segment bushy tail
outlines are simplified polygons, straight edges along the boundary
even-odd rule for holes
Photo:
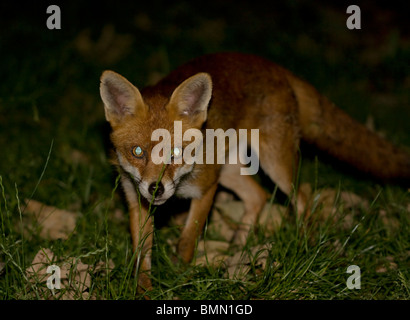
[[[347,114],[338,108],[326,98],[320,95],[315,88],[290,74],[289,81],[294,90],[299,106],[299,117],[300,121],[302,138],[309,143],[316,145],[318,148],[364,172],[385,181],[391,181],[403,182],[410,185],[410,154],[396,147],[352,118]]]

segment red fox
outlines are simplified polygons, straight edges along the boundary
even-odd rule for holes
[[[251,227],[257,220],[267,198],[266,192],[251,176],[240,174],[243,163],[192,163],[171,161],[167,164],[154,163],[152,153],[158,142],[152,139],[153,132],[159,128],[168,130],[172,140],[176,121],[181,121],[183,133],[191,128],[204,133],[209,129],[248,129],[248,146],[252,148],[251,129],[259,129],[259,144],[256,152],[261,168],[281,190],[290,197],[297,213],[308,212],[305,195],[300,191],[293,192],[297,173],[299,140],[302,139],[335,157],[377,178],[408,181],[410,177],[410,156],[358,123],[316,91],[314,87],[295,76],[289,71],[263,58],[253,55],[234,53],[219,53],[199,57],[176,69],[156,85],[139,90],[122,76],[112,71],[104,71],[101,77],[100,92],[105,109],[105,115],[112,128],[111,137],[115,153],[114,162],[118,166],[122,185],[130,209],[130,226],[134,250],[137,254],[139,263],[137,267],[139,289],[143,291],[153,289],[150,280],[152,236],[153,226],[148,212],[151,205],[160,205],[175,195],[180,197],[192,199],[187,220],[178,243],[177,250],[183,261],[189,262],[193,256],[196,239],[201,233],[212,204],[218,184],[230,189],[244,202],[245,210],[241,225],[234,238],[235,243],[243,244]],[[178,159],[190,142],[184,140],[181,145],[173,145],[168,158]],[[229,154],[231,148],[227,147],[224,154]]]

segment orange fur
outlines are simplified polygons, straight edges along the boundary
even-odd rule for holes
[[[266,200],[266,193],[252,178],[238,174],[242,165],[202,164],[189,165],[172,163],[165,166],[152,163],[150,153],[158,142],[150,140],[152,132],[159,128],[168,129],[173,136],[174,120],[182,121],[183,131],[192,128],[205,129],[259,129],[259,158],[261,167],[283,192],[292,197],[300,215],[306,210],[306,197],[299,189],[293,197],[294,181],[297,174],[299,139],[303,139],[363,171],[384,179],[410,179],[410,157],[354,120],[323,97],[311,86],[280,66],[257,56],[232,53],[205,55],[178,68],[157,84],[140,91],[123,77],[111,71],[104,72],[101,78],[101,96],[105,105],[106,117],[113,127],[111,136],[122,178],[122,183],[130,209],[130,219],[133,247],[139,258],[139,283],[141,290],[149,290],[151,286],[149,275],[151,265],[150,252],[152,244],[152,222],[147,213],[150,200],[154,199],[154,203],[161,204],[174,194],[192,199],[189,216],[178,246],[178,251],[184,261],[192,259],[196,237],[200,234],[212,204],[218,182],[235,192],[244,202],[245,212],[242,220],[243,226],[236,235],[234,241],[243,244],[250,229],[255,223]],[[142,155],[136,158],[131,151],[138,146],[142,151]],[[159,192],[150,198],[154,185]]]

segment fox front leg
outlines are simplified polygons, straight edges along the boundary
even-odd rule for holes
[[[129,208],[130,216],[130,226],[133,248],[133,253],[135,256],[135,261],[134,270],[135,274],[138,278],[138,291],[141,293],[151,290],[152,286],[150,278],[151,264],[151,254],[153,239],[153,222],[149,214],[146,203],[140,199],[134,185],[127,175],[122,175],[121,182],[125,193]]]
[[[210,187],[200,199],[193,199],[191,204],[187,221],[180,238],[177,249],[178,253],[184,262],[190,262],[192,259],[194,253],[195,245],[197,239],[201,233],[210,210],[213,203],[213,199],[217,188],[217,184],[215,184]]]

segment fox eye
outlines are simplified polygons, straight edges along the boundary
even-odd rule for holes
[[[142,147],[136,146],[132,148],[132,153],[134,157],[138,158],[142,158],[144,155],[144,151],[140,148]]]
[[[174,147],[171,151],[171,157],[174,158],[179,158],[182,154],[182,148],[178,147]]]

